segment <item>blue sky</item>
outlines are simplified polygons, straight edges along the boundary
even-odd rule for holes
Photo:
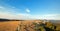
[[[3,14],[5,13],[6,15],[6,13],[11,14],[18,15],[16,14],[20,15],[26,15],[24,16],[28,15],[29,15],[29,18],[34,16],[34,18],[38,18],[39,16],[39,20],[41,16],[42,20],[44,18],[45,19],[49,18],[50,20],[50,18],[55,19],[59,19],[60,15],[60,0],[0,0],[0,14],[4,13]],[[31,15],[31,16],[30,17],[30,15]],[[3,17],[3,16],[2,15],[2,17]],[[22,16],[22,17],[23,17],[23,16]]]

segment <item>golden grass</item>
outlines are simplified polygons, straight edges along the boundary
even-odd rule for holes
[[[17,26],[18,26],[19,22],[18,24],[19,21],[9,21],[7,22],[0,22],[0,31],[15,31]]]
[[[29,20],[25,21],[10,21],[0,22],[0,31],[16,31],[16,30],[19,24],[20,26],[22,22],[22,25],[28,25],[32,23],[32,21],[27,21]]]
[[[35,26],[31,23],[36,21],[31,21],[27,20],[25,21],[10,21],[0,22],[0,31],[16,31],[16,30],[19,25],[23,25],[21,28],[22,28],[21,31],[25,31],[24,27],[27,28],[24,26],[25,24],[28,28],[26,29],[29,29],[31,31],[36,31],[31,28],[32,27]],[[59,30],[60,28],[59,29],[60,26],[58,26],[56,30]],[[50,24],[49,22],[48,25]],[[38,20],[38,22],[39,22],[39,21]],[[30,27],[29,27],[29,26],[30,26]]]

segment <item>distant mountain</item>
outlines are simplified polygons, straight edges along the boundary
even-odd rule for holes
[[[11,21],[8,19],[4,19],[0,18],[0,21]]]
[[[60,23],[60,20],[47,20],[53,23]]]
[[[0,18],[0,22],[9,21],[23,21],[25,20],[21,20],[13,19],[8,19]]]

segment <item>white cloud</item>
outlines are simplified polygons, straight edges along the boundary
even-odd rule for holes
[[[5,13],[0,12],[0,18],[4,18],[13,19],[18,19],[22,20],[23,18],[23,20],[30,19],[42,19],[53,20],[51,19],[56,20],[60,20],[60,14],[53,14],[41,15],[33,15],[27,14],[23,14],[19,13],[21,14],[15,14],[9,13],[3,12]]]
[[[6,7],[6,6],[3,7],[3,6],[0,6],[0,18],[8,18],[8,19],[31,19],[29,18],[30,17],[30,14],[21,14],[21,13],[18,13],[18,14],[15,12],[20,9],[17,9],[15,7]],[[28,9],[27,10],[28,10]],[[15,10],[16,10],[16,11]]]
[[[29,19],[27,20],[32,19],[34,19],[30,17],[32,16],[29,14],[15,14],[9,13],[3,12],[5,13],[0,12],[0,18],[4,18],[11,19],[16,19],[25,20]]]
[[[6,18],[11,19],[15,18],[15,15],[8,13],[1,13],[0,11],[0,18]]]
[[[30,13],[30,11],[27,7],[26,12],[29,13]]]
[[[0,6],[0,9],[4,9],[4,7],[2,6]]]
[[[36,15],[26,14],[24,13],[22,14],[23,13],[13,14],[18,10],[20,10],[15,8],[16,7],[9,7],[11,8],[7,7],[0,6],[0,18],[4,18],[13,19],[49,19],[60,20],[60,14],[50,14],[40,15]],[[29,13],[31,11],[28,9],[26,9],[26,12]],[[17,10],[15,11],[13,10]]]
[[[46,15],[41,15],[40,18],[41,19],[53,20],[60,20],[60,14],[48,14]]]
[[[47,19],[47,20],[60,20],[60,14],[46,14],[46,15],[30,15],[30,14],[22,14],[22,16],[24,16],[23,18],[25,17],[26,18],[27,17],[27,19],[29,18],[29,19]],[[27,16],[27,15],[29,15]],[[25,16],[24,15],[25,15]]]
[[[11,13],[15,13],[21,9],[18,9],[14,7],[10,6],[11,7],[7,6],[8,7],[4,6],[1,6],[0,4],[0,12],[6,12]]]

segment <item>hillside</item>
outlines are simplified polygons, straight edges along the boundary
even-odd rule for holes
[[[22,20],[18,21],[14,20],[16,21],[8,21],[0,22],[0,31],[60,31],[60,29],[59,25],[57,23],[56,25],[50,22],[45,22],[45,23],[41,20],[28,20],[20,21]],[[58,26],[56,26],[57,24]]]

